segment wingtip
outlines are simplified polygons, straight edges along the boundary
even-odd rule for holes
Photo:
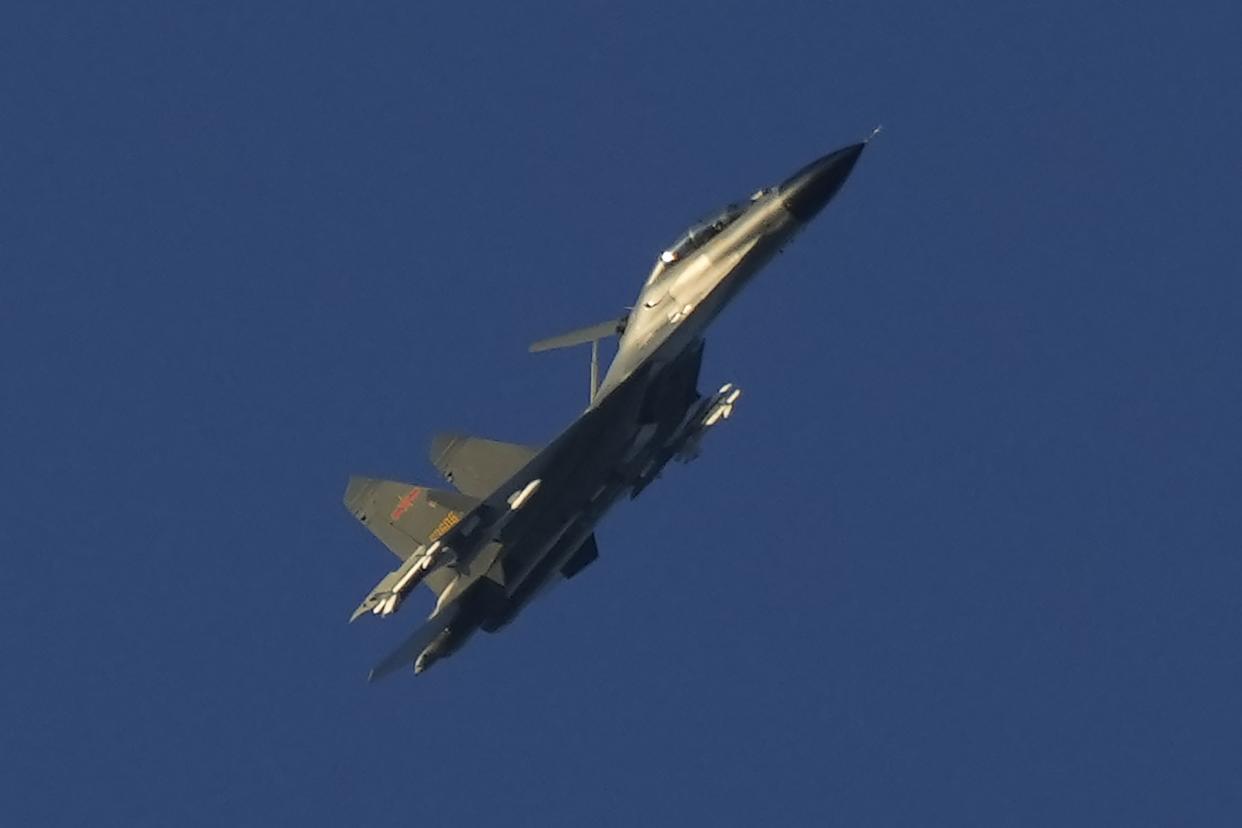
[[[363,504],[366,497],[375,486],[376,479],[358,475],[350,475],[342,500],[346,508],[353,512],[358,512]]]

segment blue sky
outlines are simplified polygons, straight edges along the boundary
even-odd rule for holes
[[[0,12],[0,491],[1,810],[12,824],[525,824],[536,825],[1237,824],[1242,724],[1239,313],[1241,103],[1236,4],[938,4],[375,4],[33,4]],[[339,505],[350,472],[434,483],[425,445],[442,428],[531,443],[555,435],[585,403],[585,353],[526,354],[527,342],[612,315],[631,301],[658,250],[695,219],[881,124],[886,126],[836,201],[720,321],[708,344],[703,387],[734,381],[747,393],[696,465],[676,469],[600,528],[601,560],[496,637],[485,637],[423,677],[366,686],[365,671],[424,607],[385,625],[344,621],[392,559]]]

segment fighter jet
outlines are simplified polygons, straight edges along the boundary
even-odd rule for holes
[[[441,434],[432,440],[430,459],[454,489],[440,489],[362,477],[350,478],[344,497],[346,507],[402,561],[369,592],[350,620],[369,615],[384,618],[395,614],[420,582],[437,595],[431,616],[370,672],[371,681],[412,665],[416,674],[458,650],[477,631],[498,632],[551,584],[575,577],[599,557],[594,527],[622,496],[635,497],[657,478],[670,460],[690,461],[698,455],[704,435],[732,415],[742,390],[728,382],[707,395],[697,391],[706,329],[740,290],[831,201],[852,171],[868,141],[859,142],[820,157],[775,186],[764,188],[689,229],[658,257],[633,306],[624,316],[534,343],[532,351],[591,345],[589,405],[568,427],[542,448],[455,434]],[[599,379],[599,341],[619,336],[616,353],[603,379]]]

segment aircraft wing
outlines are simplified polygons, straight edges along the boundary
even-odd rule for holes
[[[479,500],[457,492],[433,489],[396,481],[355,476],[350,478],[344,497],[346,508],[402,561],[407,560],[420,546],[425,547],[445,533],[478,504]]]

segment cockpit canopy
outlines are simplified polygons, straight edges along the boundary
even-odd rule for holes
[[[672,245],[661,253],[648,280],[648,284],[655,280],[668,266],[687,257],[721,232],[745,212],[749,205],[741,203],[732,203],[715,216],[691,227]]]

